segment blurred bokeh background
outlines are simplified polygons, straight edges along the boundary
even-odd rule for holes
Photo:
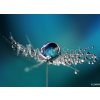
[[[66,49],[73,49],[82,48],[94,45],[94,50],[90,49],[90,51],[96,54],[98,58],[98,61],[93,65],[89,65],[86,63],[77,65],[77,67],[80,71],[79,75],[75,75],[72,69],[62,66],[57,66],[49,65],[48,71],[49,73],[48,79],[49,83],[48,86],[51,87],[80,87],[91,87],[92,82],[93,83],[100,83],[100,31],[100,15],[82,14],[70,14],[57,14],[59,15],[51,14],[27,14],[23,15],[13,14],[8,14],[3,15],[0,15],[0,67],[0,86],[20,87],[31,87],[29,86],[38,87],[45,87],[46,83],[45,82],[46,75],[45,77],[46,65],[46,64],[41,65],[39,68],[36,68],[29,72],[28,73],[24,72],[24,68],[28,66],[31,66],[36,64],[35,60],[29,58],[25,58],[21,56],[17,56],[15,51],[12,50],[11,45],[1,36],[3,35],[7,38],[9,38],[9,32],[11,32],[13,37],[16,38],[14,39],[25,46],[28,42],[25,36],[27,35],[31,41],[34,48],[41,48],[43,44],[47,43],[48,42],[54,42],[58,44],[61,48],[62,52]]]

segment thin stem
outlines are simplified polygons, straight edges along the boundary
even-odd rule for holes
[[[48,63],[46,66],[46,87],[48,87]]]
[[[39,66],[43,64],[44,63],[39,63],[30,67],[26,67],[24,70],[26,71],[24,72],[29,72],[30,71],[34,68],[38,68]]]

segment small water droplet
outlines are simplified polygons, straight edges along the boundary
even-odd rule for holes
[[[90,60],[89,62],[88,60],[88,64],[91,64]]]

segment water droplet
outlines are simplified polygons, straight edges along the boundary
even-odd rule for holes
[[[84,62],[83,58],[81,61],[82,62]]]
[[[14,48],[13,44],[12,47],[13,48]]]
[[[79,70],[75,69],[75,70],[74,74],[78,74]]]
[[[89,62],[88,60],[88,64],[91,64],[90,60]]]
[[[91,64],[94,64],[94,62],[91,62]]]

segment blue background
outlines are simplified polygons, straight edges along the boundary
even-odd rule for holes
[[[93,65],[89,65],[86,63],[79,65],[77,65],[77,67],[80,71],[79,75],[75,75],[72,69],[62,66],[57,66],[49,65],[49,78],[48,76],[49,82],[49,86],[51,87],[53,86],[58,87],[64,87],[83,86],[81,87],[87,86],[91,86],[91,83],[100,83],[100,54],[100,15],[92,15],[84,14],[80,15],[76,14],[77,15],[63,14],[57,14],[59,15],[51,14],[28,14],[30,15],[25,14],[21,15],[15,14],[16,15],[11,14],[7,15],[0,15],[0,33],[6,37],[7,38],[9,38],[9,32],[11,32],[16,41],[24,45],[28,43],[26,38],[25,36],[27,35],[31,41],[34,48],[41,48],[43,44],[50,42],[54,42],[58,44],[61,48],[62,52],[66,49],[76,49],[80,47],[82,48],[94,45],[95,46],[94,50],[90,49],[90,51],[91,51],[97,55],[98,59],[98,61]],[[15,51],[12,50],[11,46],[1,35],[0,37],[0,86],[35,86],[37,87],[46,85],[45,80],[46,75],[45,77],[46,64],[41,65],[39,68],[34,69],[28,73],[25,73],[24,70],[25,67],[34,65],[36,64],[35,60],[29,58],[25,58],[21,56],[17,56]]]

